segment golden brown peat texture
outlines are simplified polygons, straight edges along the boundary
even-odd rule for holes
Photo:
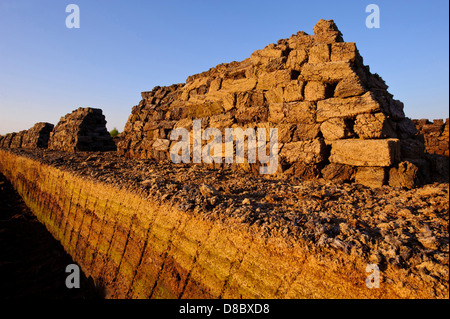
[[[115,153],[80,153],[70,154],[53,151],[0,151],[0,170],[12,183],[32,211],[98,286],[104,287],[109,298],[448,298],[448,184],[434,184],[411,190],[404,190],[388,186],[372,189],[356,184],[335,184],[321,180],[304,182],[293,178],[242,174],[225,168],[210,170],[206,167],[119,158]],[[380,287],[370,289],[365,286],[367,264],[377,264],[380,270]]]

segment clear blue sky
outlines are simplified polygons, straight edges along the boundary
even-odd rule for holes
[[[449,116],[449,2],[445,0],[419,1],[350,0],[338,1],[283,1],[247,0],[231,1],[201,0],[165,1],[111,0],[0,0],[0,134],[27,129],[37,122],[44,121],[56,124],[60,117],[81,106],[89,106],[103,109],[110,130],[115,127],[122,131],[132,107],[140,101],[140,92],[150,90],[155,86],[185,82],[187,76],[207,70],[223,62],[240,61],[250,56],[252,52],[300,30],[312,34],[312,28],[319,19],[334,19],[347,42],[355,42],[371,71],[380,74],[389,86],[390,93],[405,103],[406,116],[413,118],[445,118]],[[380,29],[368,29],[365,25],[367,14],[364,9],[372,2],[380,7]],[[80,29],[66,29],[66,6],[71,3],[77,4],[80,9]]]

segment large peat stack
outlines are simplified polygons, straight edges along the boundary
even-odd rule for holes
[[[202,119],[202,128],[213,127],[221,129],[228,127],[278,128],[280,159],[279,171],[305,178],[321,177],[338,181],[352,180],[368,186],[377,187],[388,183],[391,172],[393,177],[390,184],[394,186],[406,186],[399,176],[407,175],[413,185],[417,182],[418,168],[428,165],[423,154],[424,146],[418,137],[414,123],[404,115],[403,103],[393,98],[381,77],[370,72],[369,67],[365,66],[355,44],[343,42],[342,35],[332,20],[320,20],[314,28],[314,36],[301,32],[255,52],[245,61],[218,65],[208,71],[188,77],[186,83],[163,87],[155,87],[151,92],[143,92],[141,102],[133,108],[123,134],[123,139],[119,145],[119,153],[126,156],[141,158],[169,159],[169,149],[176,141],[170,141],[169,134],[172,129],[182,127],[192,131],[192,119]],[[249,169],[256,164],[237,165]],[[408,165],[398,163],[408,161]]]

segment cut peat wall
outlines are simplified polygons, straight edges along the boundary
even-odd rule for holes
[[[301,241],[290,241],[277,236],[263,238],[245,230],[244,226],[237,224],[231,226],[221,221],[212,221],[202,217],[201,213],[179,211],[168,202],[158,203],[139,195],[136,191],[117,187],[79,176],[74,173],[5,151],[0,149],[0,170],[10,181],[33,212],[80,266],[86,275],[92,277],[97,285],[105,287],[107,298],[431,298],[435,297],[433,288],[397,269],[388,267],[381,272],[384,278],[401,278],[406,285],[384,284],[378,289],[368,289],[365,285],[366,275],[366,262],[357,257],[304,245]]]

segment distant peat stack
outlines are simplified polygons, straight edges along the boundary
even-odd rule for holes
[[[91,108],[81,108],[81,107],[66,116],[62,117],[51,133],[49,143],[49,149],[69,152],[80,151],[115,151],[116,147],[114,142],[106,128],[106,121],[101,109]]]

